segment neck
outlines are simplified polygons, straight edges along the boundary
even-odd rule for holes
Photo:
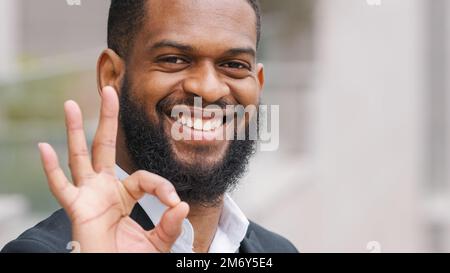
[[[211,207],[207,207],[199,205],[190,205],[190,210],[188,218],[194,229],[194,242],[193,251],[197,253],[207,253],[213,240],[219,224],[219,222],[223,207],[223,197],[220,201],[216,206]]]

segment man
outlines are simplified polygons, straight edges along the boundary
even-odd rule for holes
[[[83,252],[295,252],[296,248],[287,240],[249,221],[227,194],[239,180],[255,147],[253,140],[231,140],[218,137],[221,132],[232,130],[234,134],[249,127],[250,117],[231,121],[210,115],[206,106],[215,105],[228,117],[227,106],[234,105],[250,106],[258,105],[264,81],[263,65],[255,62],[260,33],[260,13],[258,0],[111,0],[108,24],[108,47],[99,57],[97,69],[98,89],[102,99],[99,123],[92,147],[92,157],[90,158],[83,128],[81,110],[75,102],[69,101],[64,104],[68,139],[69,161],[73,185],[60,168],[56,153],[48,143],[39,144],[42,161],[50,189],[63,208],[7,245],[3,252],[69,252],[71,246]],[[195,113],[180,117],[171,113],[180,105]],[[175,140],[174,127],[185,135],[195,137]],[[202,98],[203,106],[198,107],[193,101]]]

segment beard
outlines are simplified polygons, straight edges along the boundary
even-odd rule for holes
[[[204,150],[198,153],[192,152],[193,159],[191,163],[184,163],[178,159],[170,143],[169,138],[165,132],[163,123],[164,117],[164,106],[175,102],[166,98],[157,103],[156,110],[159,122],[152,122],[145,109],[145,105],[132,98],[133,93],[129,80],[125,74],[120,96],[120,111],[119,118],[125,137],[125,142],[132,162],[137,169],[154,173],[163,177],[172,183],[181,199],[191,205],[199,205],[208,207],[219,205],[222,197],[225,193],[233,190],[246,170],[250,157],[256,152],[256,141],[247,138],[243,140],[237,140],[235,131],[235,139],[231,140],[222,159],[212,164],[202,164],[201,154]],[[193,102],[193,96],[176,103],[180,105]],[[227,104],[222,100],[214,103],[222,107]]]

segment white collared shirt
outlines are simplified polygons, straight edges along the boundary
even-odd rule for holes
[[[237,205],[228,194],[225,193],[223,209],[219,220],[219,224],[212,242],[209,249],[209,253],[234,253],[239,249],[241,241],[244,239],[249,225],[249,221]],[[187,218],[185,219],[182,226],[182,232],[172,247],[171,252],[176,253],[193,253],[194,234],[194,230],[192,225]],[[157,197],[146,193],[138,202],[156,227],[167,207],[161,203]],[[129,176],[126,172],[116,165],[116,170],[117,176],[121,181],[125,179]]]

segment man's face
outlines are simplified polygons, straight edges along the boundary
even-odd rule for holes
[[[216,104],[224,109],[226,105],[258,105],[263,77],[262,65],[256,63],[256,15],[251,6],[244,0],[229,0],[225,1],[209,0],[152,0],[147,3],[147,17],[141,30],[137,35],[126,63],[127,69],[125,83],[126,99],[122,99],[121,103],[133,104],[129,109],[128,115],[132,115],[131,111],[141,111],[152,124],[154,131],[160,128],[159,136],[164,138],[173,159],[179,166],[198,167],[197,171],[217,169],[229,156],[239,156],[239,152],[231,155],[234,140],[174,140],[170,132],[176,120],[170,115],[175,105],[187,105],[194,112],[198,110],[193,104],[193,97],[202,97],[203,105]],[[205,130],[200,130],[183,126],[182,128],[190,133],[200,135],[205,134]],[[229,128],[246,128],[246,120],[240,120],[241,123]],[[231,124],[223,122],[217,130],[227,130]],[[235,150],[246,150],[245,143],[235,146]],[[129,143],[131,138],[139,137],[126,132]],[[204,124],[211,117],[202,117]],[[129,130],[137,130],[138,128],[131,129],[133,125],[129,124]],[[246,163],[246,159],[242,157],[242,163]],[[155,134],[149,133],[155,138]],[[136,143],[135,148],[140,147]],[[191,123],[195,123],[194,118]]]

